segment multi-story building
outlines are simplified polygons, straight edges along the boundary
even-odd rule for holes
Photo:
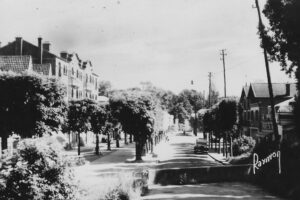
[[[19,37],[18,36],[15,40],[0,48],[0,71],[12,71],[17,73],[24,72],[35,72],[47,76],[59,79],[62,84],[66,86],[67,90],[66,96],[68,100],[73,100],[87,98],[97,100],[98,98],[98,87],[99,79],[98,75],[94,73],[91,61],[84,61],[75,53],[70,54],[66,51],[62,51],[59,56],[50,52],[50,42],[43,42],[41,37],[38,38],[37,46],[26,41]]]
[[[241,120],[243,134],[253,136],[251,137],[258,138],[265,137],[272,133],[273,133],[273,129],[270,111],[270,103],[268,85],[267,83],[252,83],[243,87],[242,92],[240,99],[240,103],[243,108],[243,116]],[[296,94],[296,84],[292,83],[272,83],[274,99],[275,106],[276,105],[293,98]]]

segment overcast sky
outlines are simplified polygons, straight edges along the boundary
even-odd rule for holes
[[[0,0],[0,40],[3,46],[18,36],[32,43],[37,44],[37,37],[42,36],[44,41],[51,41],[51,51],[57,54],[61,51],[77,52],[83,60],[92,60],[95,72],[99,74],[101,79],[111,81],[114,88],[125,88],[138,86],[141,81],[151,81],[154,85],[177,92],[185,88],[208,92],[208,72],[212,72],[214,84],[217,90],[223,95],[223,83],[222,62],[220,58],[220,49],[227,49],[226,63],[227,89],[227,95],[235,95],[239,96],[243,85],[247,82],[267,81],[262,50],[259,46],[259,40],[257,34],[257,11],[251,7],[255,0],[100,0]],[[272,81],[277,82],[294,81],[289,79],[276,63],[271,63]],[[265,1],[261,0],[261,7]],[[194,80],[194,85],[189,84]]]

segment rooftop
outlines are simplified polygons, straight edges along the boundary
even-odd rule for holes
[[[18,73],[24,72],[24,71],[28,70],[29,67],[31,62],[31,57],[27,55],[25,56],[0,56],[0,70],[3,71],[12,71]]]

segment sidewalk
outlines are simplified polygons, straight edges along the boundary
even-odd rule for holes
[[[230,163],[228,161],[228,157],[227,159],[224,155],[223,157],[223,153],[212,152],[208,152],[208,155],[216,161],[224,165],[229,165]]]
[[[124,144],[124,140],[121,140],[120,143],[120,147],[118,148],[117,149],[115,141],[111,143],[111,150],[107,150],[107,143],[99,143],[99,149],[100,155],[96,155],[95,152],[95,144],[92,146],[81,147],[81,150],[80,157],[82,157],[88,162],[92,162],[105,156],[123,147],[131,144],[132,143],[128,143],[127,145]],[[77,157],[78,155],[77,148],[78,150],[77,146],[73,147],[73,149],[71,150],[65,150],[64,154],[71,157]],[[132,144],[134,144],[133,142]]]
[[[149,169],[155,167],[157,163],[157,158],[153,157],[149,154],[143,157],[142,156],[143,162],[134,162],[135,158],[135,143],[131,143],[127,145],[123,144],[118,149],[114,146],[112,151],[108,152],[106,150],[102,151],[103,155],[98,157],[92,161],[84,165],[75,167],[73,168],[76,175],[76,179],[80,181],[80,185],[84,188],[89,189],[93,188],[102,184],[104,180],[108,180],[107,177],[115,177],[122,176],[130,174],[134,171],[145,169]]]

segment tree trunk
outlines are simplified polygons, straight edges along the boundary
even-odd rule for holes
[[[127,139],[127,134],[128,133],[124,132],[124,143],[127,145],[128,144]]]
[[[211,132],[209,132],[209,148],[212,149],[212,144],[211,141],[212,143],[211,138]]]
[[[110,139],[111,141],[110,137],[110,133],[108,130],[107,135],[107,150],[111,150],[110,144],[111,146],[110,142],[111,143]]]
[[[146,154],[147,154],[149,150],[149,146],[148,139],[145,144]]]
[[[226,131],[225,138],[225,147],[226,159],[228,156],[228,144],[227,137],[228,139],[228,134]]]
[[[233,152],[232,141],[232,136],[230,136],[230,156],[233,156]]]
[[[136,161],[138,161],[142,160],[142,150],[141,145],[142,147],[140,140],[137,139],[139,138],[135,138],[136,148]]]
[[[221,137],[219,137],[218,140],[218,153],[221,153]]]
[[[225,156],[225,140],[223,135],[223,156]]]
[[[119,142],[120,136],[119,132],[120,131],[116,132],[116,137],[115,135],[116,139],[116,148],[119,148],[120,147],[120,143]]]
[[[152,135],[150,139],[151,149],[151,154],[153,154],[153,139]]]
[[[69,130],[68,133],[69,145],[68,149],[71,149],[71,145],[72,147],[71,142],[71,132]]]
[[[194,121],[194,135],[197,136],[197,113],[198,112],[194,111],[195,116]]]
[[[78,132],[78,157],[80,154],[80,132]]]
[[[96,148],[95,149],[96,155],[97,155],[101,154],[99,152],[99,135],[97,132],[96,137]]]
[[[132,137],[132,132],[130,135],[129,142],[132,143],[133,142]]]
[[[88,137],[87,132],[85,132],[86,138],[86,146],[88,142]]]

